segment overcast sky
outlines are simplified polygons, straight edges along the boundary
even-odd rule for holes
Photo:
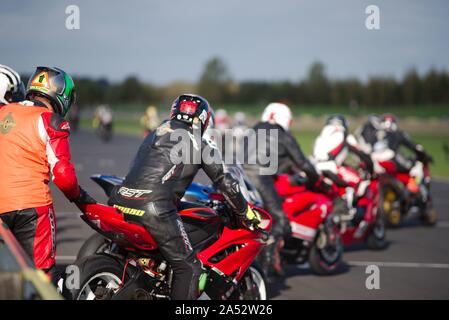
[[[206,60],[213,56],[220,56],[228,65],[234,79],[296,80],[305,76],[311,63],[318,60],[326,64],[329,75],[337,78],[353,76],[365,79],[370,75],[385,75],[402,76],[407,69],[415,66],[421,73],[432,67],[449,70],[449,1],[441,0],[271,0],[143,0],[136,1],[102,0],[48,0],[32,1],[0,0],[0,38],[2,42],[0,64],[9,65],[21,72],[31,72],[36,65],[51,65],[60,67],[72,74],[98,77],[103,76],[113,80],[120,80],[131,73],[145,80],[160,84],[176,80],[197,81]],[[69,31],[65,27],[66,5],[78,4],[81,15],[81,29]],[[365,9],[370,3],[380,7],[380,30],[370,31],[365,28]]]

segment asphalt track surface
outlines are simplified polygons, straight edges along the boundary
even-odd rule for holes
[[[362,245],[345,250],[344,258],[345,264],[338,275],[321,277],[312,274],[305,265],[291,265],[286,268],[287,276],[285,280],[269,285],[269,298],[275,299],[449,299],[449,209],[449,184],[442,182],[435,182],[433,186],[433,194],[436,208],[439,215],[439,221],[435,227],[426,227],[419,224],[416,219],[411,218],[405,221],[404,227],[388,231],[389,248],[382,251],[371,251]],[[105,203],[106,198],[101,189],[89,179],[90,175],[98,173],[125,175],[142,139],[130,136],[115,136],[111,142],[105,144],[91,132],[78,132],[71,137],[71,142],[73,158],[81,185],[98,201]],[[79,211],[75,206],[67,201],[59,190],[53,187],[58,232],[57,241],[58,265],[63,266],[72,263],[82,243],[94,232],[79,217]],[[376,264],[380,270],[380,289],[367,290],[365,283],[367,278],[366,266]]]

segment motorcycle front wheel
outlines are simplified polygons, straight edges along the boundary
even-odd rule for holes
[[[320,231],[316,238],[314,245],[310,248],[309,257],[309,264],[311,269],[315,274],[320,275],[331,275],[336,273],[341,265],[343,252],[343,248],[342,241],[340,236],[337,232],[327,233]]]
[[[378,217],[374,223],[374,225],[371,231],[366,239],[366,242],[369,249],[374,250],[381,250],[385,248],[386,248],[387,244],[388,244],[386,240],[386,228],[384,219],[380,217]]]
[[[266,279],[264,274],[261,268],[254,262],[248,269],[245,274],[242,278],[236,290],[231,297],[231,299],[242,300],[267,300],[267,294]]]

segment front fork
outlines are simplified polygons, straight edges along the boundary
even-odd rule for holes
[[[325,222],[325,223],[320,224],[319,229],[318,235],[316,241],[317,248],[322,249],[323,249],[327,246],[332,245],[330,246],[335,246],[337,241],[338,241],[338,237],[336,227],[336,225],[332,216],[330,216]]]

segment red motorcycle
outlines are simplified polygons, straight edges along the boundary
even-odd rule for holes
[[[346,246],[366,242],[369,249],[376,250],[385,248],[387,244],[386,239],[386,235],[385,224],[379,209],[379,179],[375,177],[364,176],[364,170],[357,170],[349,166],[339,166],[336,173],[324,170],[322,172],[325,177],[332,181],[337,191],[337,196],[335,200],[334,215],[335,222],[339,225],[344,245]]]
[[[64,296],[77,300],[108,299],[137,299],[142,300],[169,299],[173,272],[159,251],[157,244],[144,227],[126,222],[121,212],[114,208],[99,204],[79,205],[84,221],[109,241],[112,248],[84,257],[74,263],[79,269],[80,280],[75,289],[65,289]],[[205,270],[200,279],[200,299],[266,299],[266,287],[263,273],[254,261],[256,257],[264,245],[271,226],[271,216],[259,207],[252,206],[262,216],[262,221],[258,228],[253,231],[240,228],[221,194],[210,193],[210,207],[194,203],[182,202],[179,208],[179,213],[192,244]]]
[[[313,272],[320,275],[328,275],[336,272],[341,264],[342,260],[343,247],[340,234],[337,226],[334,222],[332,213],[333,207],[332,199],[327,194],[309,190],[306,186],[306,181],[298,176],[280,175],[276,178],[275,186],[279,195],[284,198],[283,205],[283,210],[287,214],[292,230],[292,236],[286,240],[282,253],[283,258],[288,262],[295,263],[303,263],[308,262]]]
[[[418,212],[421,221],[425,224],[430,226],[435,225],[437,218],[437,214],[434,208],[431,193],[430,194],[431,177],[429,165],[432,161],[431,157],[425,155],[414,160],[414,165],[410,173],[404,173],[398,172],[394,161],[390,160],[382,161],[377,162],[382,167],[384,172],[381,176],[380,189],[380,200],[382,213],[387,223],[390,227],[396,227],[400,225],[402,220],[410,211],[414,210]]]

